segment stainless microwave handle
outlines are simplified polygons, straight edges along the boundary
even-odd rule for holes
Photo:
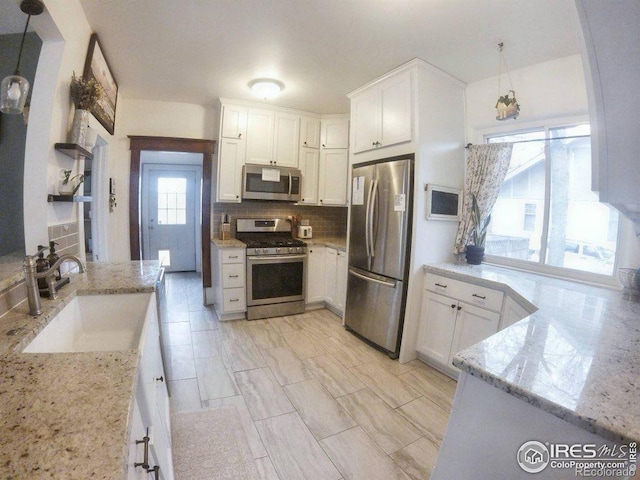
[[[288,176],[289,178],[288,191],[288,195],[291,196],[292,186],[292,176],[290,172],[289,172]]]
[[[302,255],[275,255],[253,256],[247,256],[247,260],[286,260],[299,260],[306,259],[308,255],[304,254]]]

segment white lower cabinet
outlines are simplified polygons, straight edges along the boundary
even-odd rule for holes
[[[425,286],[422,303],[421,320],[416,347],[418,356],[452,376],[457,376],[458,371],[452,364],[453,357],[456,353],[469,347],[496,333],[499,329],[504,296],[503,292],[437,275],[427,274],[425,278]]]
[[[328,308],[341,316],[344,311],[344,306],[346,298],[347,264],[346,252],[332,248],[327,246],[325,260],[325,300]]]
[[[212,287],[214,291],[215,298],[214,302],[216,311],[221,320],[226,320],[244,318],[246,310],[246,299],[245,278],[246,280],[245,248],[220,248],[213,244],[212,255],[213,268]]]
[[[325,291],[326,293],[325,281],[326,247],[318,245],[309,245],[307,255],[307,283],[306,304],[321,302],[325,300]]]
[[[129,460],[127,468],[127,479],[147,479],[150,471],[158,467],[158,478],[165,480],[174,480],[173,470],[169,403],[169,399],[160,347],[160,337],[155,298],[150,303],[147,313],[146,331],[142,347],[138,375],[137,389],[135,393],[130,432],[129,449]]]

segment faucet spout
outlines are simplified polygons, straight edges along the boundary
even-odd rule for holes
[[[25,274],[25,281],[27,289],[27,295],[29,307],[29,313],[33,316],[39,316],[42,312],[40,302],[39,290],[37,283],[37,278],[46,278],[49,289],[49,295],[51,299],[57,298],[55,274],[60,265],[66,261],[71,261],[77,264],[81,273],[86,271],[85,266],[80,259],[73,255],[69,254],[62,255],[48,270],[41,272],[37,272],[36,265],[36,257],[42,250],[37,254],[32,256],[26,255],[23,265],[23,269]]]

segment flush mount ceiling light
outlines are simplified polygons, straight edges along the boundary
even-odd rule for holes
[[[283,83],[277,80],[268,78],[261,78],[253,80],[248,84],[252,91],[255,95],[266,100],[271,99],[277,96],[281,91],[285,87]]]
[[[3,79],[0,85],[0,112],[8,114],[19,114],[23,112],[30,85],[26,78],[22,77],[19,70],[24,43],[31,15],[40,15],[44,10],[44,3],[40,0],[23,0],[20,5],[22,12],[28,15],[21,42],[16,69],[13,75],[8,76]]]

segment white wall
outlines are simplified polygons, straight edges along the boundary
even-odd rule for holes
[[[498,97],[497,76],[468,85],[466,90],[467,120],[467,141],[473,143],[483,143],[483,134],[512,130],[521,130],[545,124],[588,118],[589,111],[583,65],[579,55],[573,55],[510,72],[511,77],[521,111],[517,120],[495,121],[495,104]],[[618,267],[640,267],[640,239],[636,236],[632,222],[622,216],[618,248]],[[508,89],[508,82],[503,74],[501,95]]]
[[[83,206],[76,204],[51,204],[46,201],[47,193],[56,193],[59,170],[73,168],[75,172],[83,170],[83,164],[54,151],[54,143],[66,141],[74,110],[68,93],[72,73],[82,74],[90,38],[91,30],[79,0],[47,0],[45,14],[32,18],[32,25],[43,41],[42,53],[35,78],[25,157],[25,201],[25,247],[28,252],[34,252],[37,245],[47,241],[47,226],[76,221]],[[90,124],[108,145],[107,175],[116,179],[118,205],[113,213],[107,216],[108,250],[107,254],[110,261],[125,261],[130,259],[129,244],[128,192],[130,156],[128,135],[143,135],[214,139],[216,132],[216,113],[214,107],[127,99],[119,95],[117,104],[115,134],[111,136],[95,118],[91,117]],[[118,80],[118,72],[114,71],[114,76]]]

